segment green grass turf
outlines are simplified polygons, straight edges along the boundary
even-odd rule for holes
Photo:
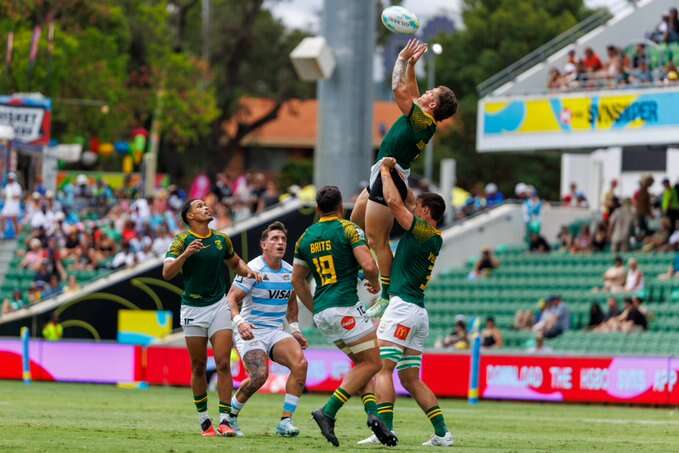
[[[27,385],[18,382],[0,381],[0,451],[58,451],[63,453],[88,450],[137,452],[238,451],[332,451],[332,447],[321,436],[308,413],[323,404],[327,395],[303,395],[296,417],[296,423],[303,433],[296,439],[280,439],[273,434],[282,403],[282,395],[256,395],[248,404],[239,419],[246,438],[200,438],[197,419],[188,388],[153,388],[147,391],[119,389],[111,386],[42,383]],[[442,400],[441,404],[448,423],[456,438],[455,452],[635,452],[642,453],[679,451],[679,413],[669,409],[497,402],[483,402],[475,408],[460,400]],[[400,439],[399,451],[423,450],[419,444],[431,435],[431,426],[412,400],[401,397],[396,403],[395,428]],[[357,447],[355,442],[369,435],[359,398],[354,398],[340,411],[336,429],[343,451],[375,450],[383,447]],[[217,397],[210,392],[209,411],[217,418]]]

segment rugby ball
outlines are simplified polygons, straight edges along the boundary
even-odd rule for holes
[[[381,15],[382,22],[389,31],[397,33],[410,34],[415,34],[419,28],[420,24],[418,18],[411,12],[405,8],[400,6],[391,6],[384,9]]]

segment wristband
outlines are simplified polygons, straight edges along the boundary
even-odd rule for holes
[[[288,323],[288,329],[289,333],[300,333],[301,331],[299,327],[299,323],[297,322],[290,322],[292,323]]]
[[[242,323],[246,322],[240,314],[237,315],[233,317],[233,322],[235,323],[236,327],[239,327]]]

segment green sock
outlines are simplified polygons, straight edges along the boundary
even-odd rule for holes
[[[381,276],[380,277],[380,281],[382,288],[381,294],[381,298],[386,299],[384,300],[389,300],[389,288],[391,280],[389,275],[383,275]]]
[[[381,403],[377,405],[377,412],[379,417],[385,424],[390,431],[393,431],[393,412],[394,404],[389,402],[385,403]]]
[[[364,409],[367,415],[377,415],[377,410],[376,397],[374,393],[364,393],[361,398],[364,406]]]
[[[434,406],[425,412],[427,416],[432,424],[434,428],[436,435],[441,437],[445,435],[448,430],[444,418],[442,410],[438,406]]]
[[[338,387],[328,400],[323,408],[324,414],[334,419],[339,409],[347,402],[350,397],[350,394],[340,387]]]
[[[219,404],[219,413],[222,414],[222,413],[229,414],[231,413],[231,407],[230,402],[221,401],[220,399]]]
[[[203,412],[207,411],[208,401],[208,397],[207,393],[205,393],[201,395],[194,395],[194,397],[193,401],[195,405],[198,412]]]

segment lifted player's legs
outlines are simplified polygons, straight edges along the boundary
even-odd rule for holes
[[[217,383],[217,389],[220,401],[219,402],[220,423],[217,430],[221,435],[231,437],[236,435],[235,430],[229,425],[229,416],[231,411],[232,379],[230,367],[230,355],[232,347],[232,330],[223,329],[216,332],[212,335],[211,341],[213,348],[218,380]]]
[[[351,214],[350,220],[354,223],[358,225],[361,229],[365,230],[365,218],[366,208],[369,196],[367,189],[363,189],[363,191],[359,195],[354,204]]]
[[[388,302],[389,296],[388,291],[390,283],[390,279],[393,256],[389,242],[389,236],[393,226],[394,219],[393,215],[388,207],[374,201],[369,200],[367,204],[365,217],[366,229],[366,234],[369,247],[374,251],[380,273],[380,282],[382,286],[382,291],[381,298]],[[371,312],[370,316],[378,316],[382,313],[376,314]]]
[[[299,435],[299,429],[292,424],[292,418],[296,409],[305,384],[308,364],[305,358],[300,344],[293,338],[288,338],[278,342],[273,346],[272,355],[272,359],[276,362],[286,367],[290,370],[290,374],[286,383],[286,392],[281,419],[276,429],[276,433],[284,437],[293,437]]]

